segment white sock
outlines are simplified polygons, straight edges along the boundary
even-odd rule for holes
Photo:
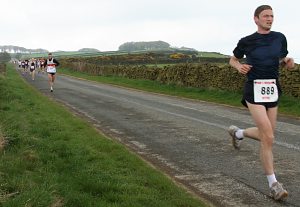
[[[244,130],[242,129],[240,129],[236,131],[235,134],[238,139],[243,139],[244,137],[244,133],[243,135]]]
[[[271,188],[273,183],[277,182],[277,180],[274,173],[270,175],[267,175],[268,183],[269,183],[269,187]]]

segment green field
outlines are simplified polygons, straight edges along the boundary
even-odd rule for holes
[[[117,55],[121,55],[128,54],[128,53],[120,51],[115,51],[95,52],[88,52],[70,51],[62,51],[58,52],[53,52],[53,56],[61,58],[62,57],[91,57],[102,56]],[[197,53],[199,57],[207,58],[225,58],[229,56],[220,53],[214,52],[209,52],[201,51]],[[24,54],[22,55],[22,59],[27,59],[25,58],[31,59],[29,58],[47,57],[48,54],[46,53],[34,53],[32,54]],[[132,54],[140,54],[152,52],[161,52],[159,51],[136,51],[134,52],[129,53]]]
[[[227,58],[230,56],[219,53],[215,52],[200,52],[199,51],[198,56],[202,57],[217,58]]]

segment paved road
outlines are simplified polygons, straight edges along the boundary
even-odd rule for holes
[[[245,140],[240,151],[234,150],[230,142],[230,138],[226,131],[227,127],[232,124],[244,127],[252,126],[253,124],[247,110],[209,103],[183,99],[95,83],[58,75],[53,94],[49,92],[46,75],[38,75],[35,81],[30,81],[29,74],[23,77],[31,84],[43,93],[56,100],[68,106],[76,114],[86,118],[104,133],[120,141],[145,159],[196,194],[208,200],[213,204],[219,206],[300,206],[300,120],[283,117],[279,117],[274,152],[276,171],[278,179],[285,184],[290,194],[288,200],[283,202],[274,202],[268,195],[267,181],[260,164],[259,157],[259,143],[252,140]]]

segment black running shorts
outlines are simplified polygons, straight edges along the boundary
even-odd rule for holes
[[[277,79],[276,83],[278,90],[278,100],[275,102],[254,102],[254,90],[253,81],[246,81],[244,86],[243,97],[241,101],[242,104],[246,107],[248,107],[246,102],[253,104],[256,104],[265,106],[266,109],[271,108],[278,106],[279,102],[279,99],[282,93],[282,91]]]

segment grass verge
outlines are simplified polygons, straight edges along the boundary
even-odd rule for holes
[[[156,81],[131,79],[122,77],[110,76],[92,76],[84,73],[76,72],[64,68],[60,68],[59,71],[64,74],[82,78],[103,83],[107,83],[111,84],[143,90],[153,92],[170,95],[204,101],[212,102],[234,106],[239,107],[243,107],[240,101],[242,96],[242,92],[237,93],[220,90],[210,89],[204,89],[187,87],[183,87],[174,85],[170,85],[162,84]],[[279,113],[296,117],[300,117],[300,98],[283,95],[280,100]]]
[[[0,206],[10,207],[21,206],[46,206],[57,207],[61,206],[80,207],[98,206],[113,207],[119,206],[138,207],[152,206],[167,207],[195,207],[204,206],[203,203],[175,184],[168,178],[148,165],[135,155],[131,153],[122,145],[101,135],[86,122],[74,116],[58,104],[50,100],[29,86],[10,65],[6,77],[0,75],[0,140],[1,144],[0,153]]]

